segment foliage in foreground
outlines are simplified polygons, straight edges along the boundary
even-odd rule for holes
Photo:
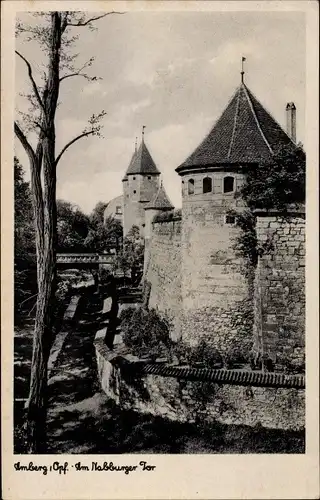
[[[148,310],[141,308],[128,308],[122,312],[120,317],[124,343],[130,348],[133,354],[142,357],[147,357],[153,359],[161,357],[170,357],[170,350],[172,343],[169,333],[169,325],[167,321],[159,317],[158,313],[154,309]]]

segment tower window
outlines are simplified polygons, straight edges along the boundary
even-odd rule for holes
[[[233,192],[234,190],[234,177],[229,176],[225,176],[227,177],[224,177],[223,186],[223,192],[226,193]]]
[[[121,206],[117,206],[116,209],[116,214],[121,215],[122,215],[122,210]]]
[[[236,221],[235,218],[235,216],[231,215],[226,215],[225,218],[225,223],[227,224],[234,225]]]
[[[148,176],[148,179],[151,180],[151,176]]]
[[[188,194],[190,195],[194,194],[194,189],[195,191],[194,184],[194,179],[189,179],[188,184]]]
[[[203,179],[203,193],[211,193],[212,191],[212,179],[211,177],[207,177]]]
[[[133,180],[137,179],[135,178],[137,177],[133,176]]]
[[[136,190],[133,190],[133,193],[136,194]]]

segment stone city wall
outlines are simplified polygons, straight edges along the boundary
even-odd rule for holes
[[[259,258],[256,273],[254,299],[255,316],[254,333],[254,351],[269,359],[280,368],[290,367],[302,371],[304,366],[305,342],[305,221],[303,212],[299,214],[292,213],[285,218],[276,214],[272,216],[258,213],[256,227],[259,246],[266,245],[266,249]]]
[[[250,380],[242,385],[238,385],[222,381],[218,383],[208,381],[192,380],[188,368],[180,368],[180,375],[174,377],[155,374],[143,374],[135,372],[131,355],[129,365],[123,364],[125,356],[119,357],[116,351],[110,352],[102,343],[96,342],[95,346],[97,355],[98,373],[102,388],[107,395],[124,409],[129,409],[142,413],[156,415],[180,422],[196,422],[201,421],[210,423],[215,421],[225,424],[230,424],[252,426],[260,425],[267,428],[290,430],[303,430],[305,423],[305,392],[303,388],[274,386],[268,387],[251,384]],[[280,374],[269,374],[269,378],[277,378]]]
[[[173,338],[179,329],[179,321],[181,309],[181,221],[178,217],[173,220],[157,222],[153,223],[152,233],[146,253],[145,274],[145,281],[150,283],[151,287],[150,293],[149,304],[149,308],[156,308],[173,321],[172,332]]]

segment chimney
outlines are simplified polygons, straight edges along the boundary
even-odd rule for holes
[[[294,102],[289,102],[291,103],[287,103],[286,108],[287,128],[287,133],[288,135],[295,144],[296,140],[296,108]]]

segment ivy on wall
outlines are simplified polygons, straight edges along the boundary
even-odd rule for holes
[[[153,222],[170,222],[174,220],[180,220],[181,218],[181,209],[174,209],[176,210],[166,211],[155,215],[153,219]]]
[[[306,156],[301,145],[296,146],[291,145],[280,149],[275,153],[273,162],[269,163],[263,163],[248,171],[246,177],[246,181],[240,193],[250,209],[276,209],[285,214],[290,206],[297,204],[303,204],[305,201],[305,185],[306,163]]]
[[[246,174],[246,180],[238,195],[245,200],[248,209],[243,212],[229,211],[230,215],[236,216],[236,225],[241,230],[235,240],[234,249],[237,255],[245,259],[246,263],[254,268],[258,260],[258,256],[273,250],[272,235],[262,246],[258,246],[255,224],[254,210],[258,209],[279,211],[285,217],[289,209],[305,203],[305,186],[306,156],[301,145],[291,145],[281,148],[275,153],[273,162],[260,164],[255,168],[251,168]]]

